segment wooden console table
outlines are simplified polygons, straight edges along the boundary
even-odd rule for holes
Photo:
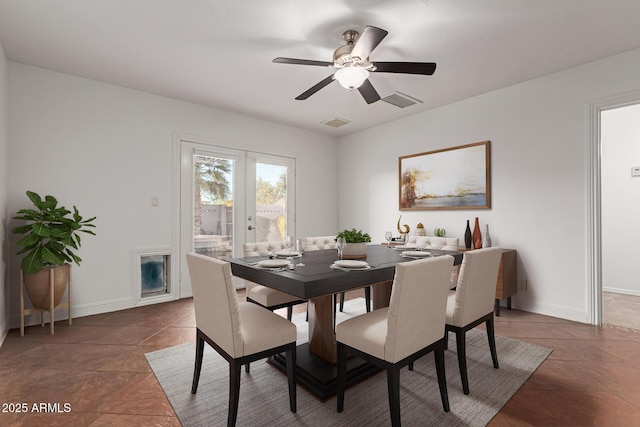
[[[517,264],[516,259],[517,251],[512,249],[503,249],[497,280],[494,311],[496,316],[500,316],[500,300],[507,299],[507,309],[511,310],[511,296],[517,293]]]

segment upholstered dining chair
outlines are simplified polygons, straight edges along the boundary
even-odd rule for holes
[[[296,328],[293,323],[257,305],[246,302],[239,303],[233,282],[230,264],[217,259],[193,253],[186,254],[193,291],[193,298],[196,320],[196,352],[194,372],[191,393],[196,394],[201,371],[205,341],[229,362],[230,385],[229,392],[228,426],[235,426],[238,410],[241,366],[277,353],[286,352],[286,367],[288,379],[290,411],[296,413]]]
[[[287,319],[291,321],[293,312],[293,306],[299,304],[304,303],[307,301],[281,291],[246,280],[245,279],[246,295],[247,301],[260,305],[272,311],[282,308],[287,308]],[[287,249],[286,241],[272,241],[268,242],[243,243],[243,253],[244,257],[259,256],[268,256],[273,255],[278,251]]]
[[[464,394],[469,394],[469,388],[466,363],[466,332],[485,322],[486,329],[493,365],[495,369],[499,368],[495,343],[494,322],[494,306],[497,278],[502,251],[501,247],[492,247],[465,252],[461,266],[455,290],[449,291],[446,315],[445,341],[447,341],[449,331],[456,333],[456,341],[458,362]]]
[[[453,257],[449,255],[435,257],[397,264],[390,300],[389,307],[378,309],[350,319],[338,324],[336,328],[338,374],[337,387],[337,411],[342,413],[344,406],[347,355],[350,353],[387,371],[389,402],[392,426],[400,426],[400,369],[408,364],[412,368],[413,362],[433,350],[440,393],[444,411],[449,412],[449,405],[445,374],[444,351],[445,345],[444,338],[445,314],[449,285],[450,272],[453,265]]]
[[[336,249],[336,236],[320,236],[318,237],[308,237],[303,240],[303,251],[309,251],[331,249]],[[364,287],[365,299],[365,304],[366,312],[371,312],[371,286]],[[339,311],[344,312],[345,292],[339,294],[340,298],[339,305]]]

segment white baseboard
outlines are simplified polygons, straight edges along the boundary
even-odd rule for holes
[[[9,330],[8,328],[3,328],[0,334],[0,348],[1,348],[8,334]]]
[[[78,305],[72,306],[72,318],[76,318],[105,313],[126,309],[134,307],[132,298],[122,298],[103,302]],[[40,324],[40,314],[25,315],[25,326],[37,325]],[[61,308],[54,311],[55,321],[68,319],[68,308]],[[20,313],[9,318],[9,329],[20,328]],[[49,316],[45,313],[45,321],[48,322]]]
[[[603,287],[603,292],[607,292],[626,295],[636,296],[640,296],[640,291],[626,289],[616,288],[607,287]]]
[[[520,301],[514,301],[511,307],[517,309],[529,312],[568,320],[583,323],[590,324],[590,320],[586,310],[578,310],[574,308],[564,306],[533,303]]]
[[[171,294],[160,295],[141,298],[140,297],[134,307],[147,306],[145,305],[157,304],[172,301],[176,298]]]

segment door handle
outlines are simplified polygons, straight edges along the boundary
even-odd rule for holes
[[[253,230],[254,227],[251,225],[249,225],[248,228],[248,230]]]

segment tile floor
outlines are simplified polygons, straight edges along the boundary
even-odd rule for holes
[[[613,325],[624,328],[640,330],[640,296],[636,296],[620,294],[608,292],[603,292],[602,296],[603,314],[603,323],[606,325]]]
[[[27,328],[24,338],[19,336],[19,330],[11,330],[0,350],[0,399],[3,406],[0,415],[0,426],[180,426],[179,422],[144,357],[145,353],[194,340],[194,316],[191,299],[74,319],[72,327],[63,322],[57,323],[55,336],[48,335],[49,329],[35,326]],[[503,309],[496,323],[496,333],[553,348],[552,354],[503,408],[491,422],[489,426],[640,426],[640,332],[610,327],[596,327],[519,311]],[[35,412],[32,404],[42,403],[49,404],[48,409],[56,412]],[[28,404],[28,413],[15,413],[16,404]],[[348,297],[360,296],[361,291],[349,292]]]

